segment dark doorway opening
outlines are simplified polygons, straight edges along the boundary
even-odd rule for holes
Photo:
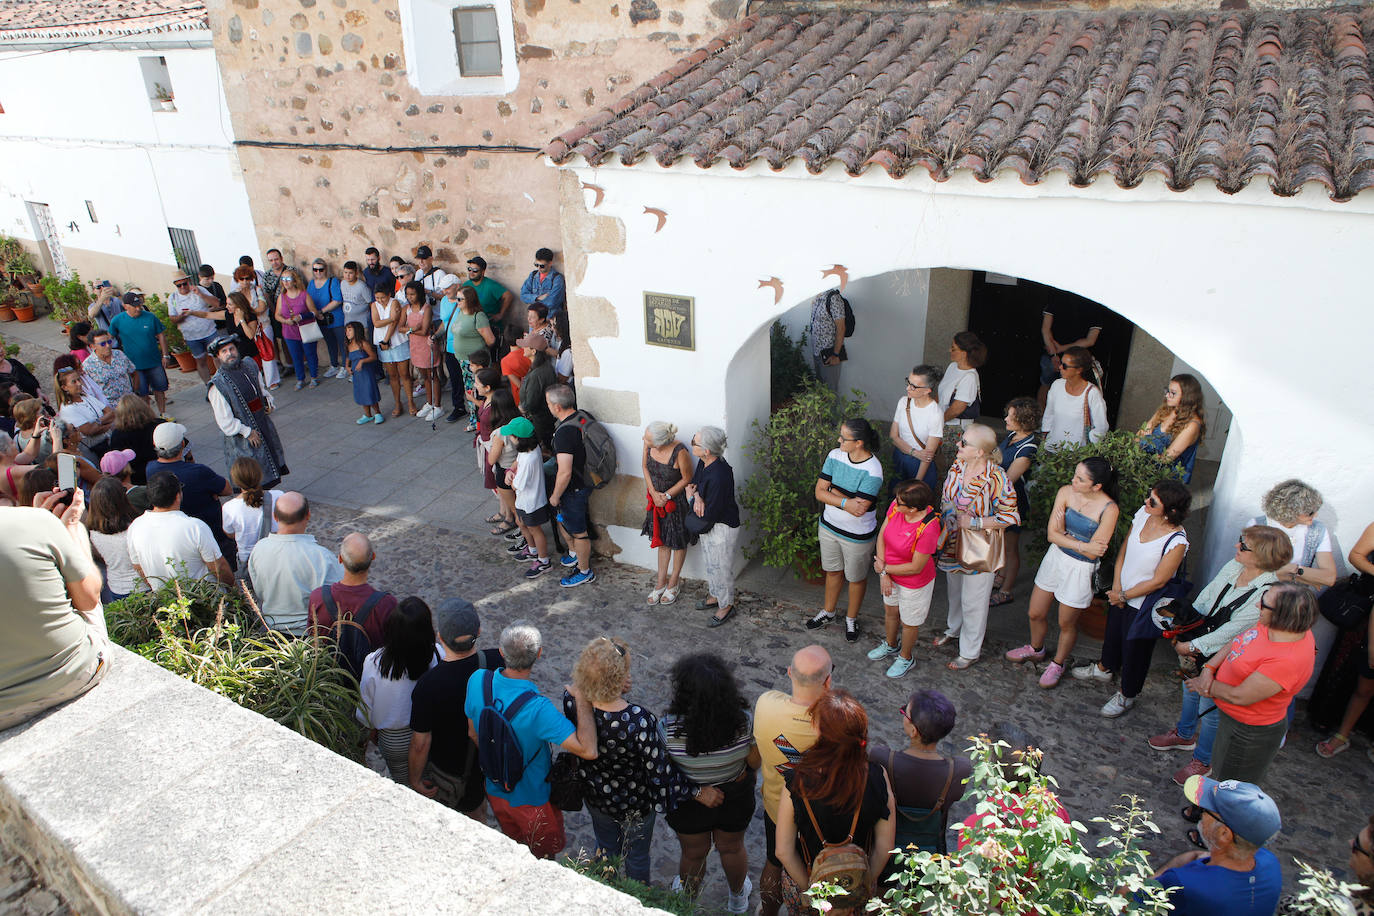
[[[1115,312],[1087,298],[1054,287],[1023,279],[974,271],[970,299],[969,327],[987,344],[989,355],[986,365],[980,369],[984,415],[999,415],[1008,401],[1017,396],[1035,396],[1040,384],[1040,357],[1045,351],[1041,336],[1042,313],[1047,309],[1056,312],[1056,340],[1069,341],[1061,331],[1069,324],[1102,328],[1092,352],[1103,368],[1105,379],[1103,390],[1110,422],[1114,428],[1122,396],[1134,325]]]

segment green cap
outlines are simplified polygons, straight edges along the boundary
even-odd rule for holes
[[[523,415],[514,419],[504,426],[496,430],[503,436],[511,435],[517,438],[527,438],[534,435],[534,428],[532,422]]]

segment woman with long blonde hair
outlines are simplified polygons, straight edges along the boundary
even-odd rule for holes
[[[1137,433],[1137,439],[1146,452],[1157,455],[1161,463],[1181,468],[1181,481],[1186,484],[1190,482],[1198,447],[1205,434],[1205,409],[1202,388],[1197,378],[1190,374],[1184,373],[1172,377],[1166,387],[1163,402]]]

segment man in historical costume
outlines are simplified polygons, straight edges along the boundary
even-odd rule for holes
[[[238,457],[252,457],[261,465],[264,488],[275,487],[289,471],[284,460],[284,452],[275,427],[269,416],[275,405],[264,384],[255,362],[241,359],[234,336],[222,334],[213,341],[211,351],[220,362],[219,369],[211,380],[209,399],[217,424],[224,436],[225,465],[228,470]]]

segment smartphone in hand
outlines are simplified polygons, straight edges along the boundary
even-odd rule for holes
[[[58,485],[61,490],[72,491],[76,488],[76,456],[69,454],[62,453],[57,456],[58,460]]]

